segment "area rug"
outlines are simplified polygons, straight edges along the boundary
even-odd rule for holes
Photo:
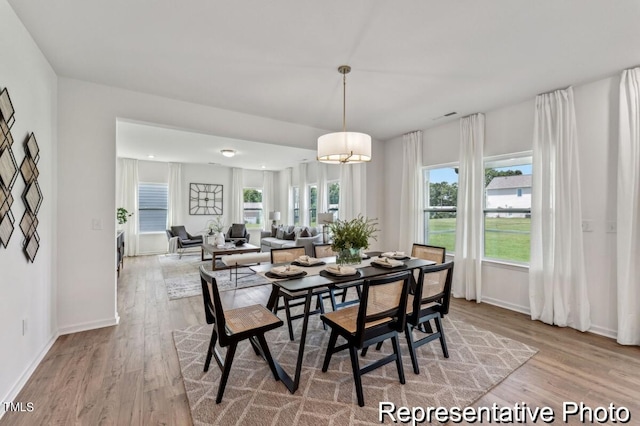
[[[200,266],[204,265],[207,270],[215,277],[218,285],[219,291],[233,290],[239,288],[244,288],[268,284],[268,280],[256,274],[243,276],[242,273],[250,270],[247,268],[239,268],[240,275],[236,287],[235,278],[231,281],[229,270],[211,271],[212,264],[212,260],[201,261],[200,253],[183,255],[180,259],[178,255],[159,255],[158,257],[167,291],[168,296],[170,300],[194,296],[201,295],[201,285],[199,271]]]
[[[438,340],[418,348],[420,375],[413,373],[406,343],[401,343],[406,384],[399,384],[394,362],[362,376],[366,407],[358,407],[348,350],[333,355],[328,372],[322,373],[321,368],[330,332],[323,330],[316,315],[310,321],[300,386],[294,394],[290,394],[282,383],[275,381],[265,361],[258,357],[248,343],[244,342],[238,347],[222,403],[216,405],[215,400],[221,372],[213,361],[208,373],[202,373],[211,331],[210,326],[193,326],[173,333],[193,421],[196,425],[341,425],[379,424],[378,402],[389,401],[399,406],[416,407],[462,407],[469,406],[523,364],[536,353],[537,349],[449,317],[443,319],[450,358],[443,358]],[[289,341],[286,325],[268,333],[267,340],[274,356],[289,374],[293,375],[299,343]],[[360,366],[391,352],[391,342],[386,342],[380,351],[370,350]],[[296,321],[297,330],[296,338],[300,335],[301,321]]]

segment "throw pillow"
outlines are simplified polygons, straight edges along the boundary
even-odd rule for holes
[[[241,238],[245,237],[245,232],[246,226],[243,224],[233,224],[232,226],[230,238]]]
[[[283,240],[295,240],[295,233],[293,232],[285,232]]]
[[[276,238],[281,240],[284,239],[284,234],[285,232],[283,227],[281,226],[280,225],[277,229],[276,234]]]
[[[303,228],[299,235],[299,237],[310,237],[312,236],[308,228],[304,227],[306,228]]]

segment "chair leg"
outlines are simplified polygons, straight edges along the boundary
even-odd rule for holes
[[[212,334],[209,346],[205,363],[204,368],[204,372],[207,372],[209,368],[212,357],[215,349],[215,345],[217,340],[217,334],[215,330],[215,328],[212,333]]]
[[[256,355],[259,356],[260,356],[260,351],[257,345],[254,340],[250,338],[251,339],[248,339],[250,343],[253,348]]]
[[[262,348],[263,353],[266,360],[276,381],[280,380],[277,373],[274,361],[271,354],[265,338],[264,333],[256,336]]]
[[[334,350],[338,335],[336,331],[332,329],[330,337],[328,344],[326,353],[322,368],[322,372],[326,372],[328,369],[329,364]]]
[[[435,318],[436,328],[440,335],[440,341],[443,353],[445,358],[449,358],[449,355],[443,330],[441,319],[439,316]]]
[[[336,311],[336,308],[337,304],[335,296],[335,292],[334,288],[331,288],[330,291],[330,299],[333,311]]]
[[[356,346],[349,346],[349,349],[352,366],[354,379],[355,384],[358,403],[360,407],[364,406],[364,401],[362,385],[361,380],[361,374],[359,366],[357,350]]]
[[[392,341],[394,354],[396,355],[396,364],[398,372],[399,380],[401,384],[405,384],[405,379],[403,367],[402,362],[399,340],[397,334],[391,338]]]
[[[290,341],[294,341],[293,329],[290,311],[289,302],[287,298],[286,297],[284,298],[285,308],[286,317],[288,328]]]
[[[407,344],[409,350],[413,368],[415,374],[419,374],[419,368],[413,339],[412,332],[413,327],[407,323],[406,325],[405,332]]]
[[[225,358],[224,367],[220,381],[217,395],[216,399],[216,403],[219,404],[222,400],[222,399],[226,385],[237,346],[237,342],[232,342],[229,347]]]
[[[317,296],[318,306],[319,304],[320,313],[323,314],[325,313],[324,304],[324,302],[321,294],[318,294]],[[327,328],[326,323],[322,322],[323,329],[326,330]]]
[[[346,300],[348,288],[344,288],[343,290],[342,297],[342,303],[346,302]]]

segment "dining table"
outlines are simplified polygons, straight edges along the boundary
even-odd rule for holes
[[[314,290],[324,287],[358,285],[362,284],[364,280],[402,271],[413,270],[435,264],[435,262],[417,258],[408,257],[402,261],[402,265],[391,268],[382,266],[376,266],[374,260],[382,255],[382,252],[367,252],[361,263],[356,265],[349,265],[357,270],[356,274],[349,276],[334,276],[327,272],[327,267],[335,266],[336,258],[330,257],[318,259],[324,263],[317,266],[300,267],[307,273],[303,276],[294,277],[274,278],[270,272],[274,267],[288,265],[287,263],[279,264],[264,264],[252,266],[250,268],[271,282],[272,288],[266,307],[273,311],[276,306],[281,290],[290,293],[299,293],[304,292],[305,296],[303,324],[299,344],[297,359],[293,379],[274,358],[277,376],[292,394],[298,389],[301,375],[308,327],[311,308],[311,303]]]

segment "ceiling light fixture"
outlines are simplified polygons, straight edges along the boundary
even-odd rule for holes
[[[235,156],[236,152],[235,150],[229,149],[224,149],[219,152],[221,152],[223,156],[230,158],[234,156]]]
[[[149,157],[147,158],[151,159],[155,158],[155,155],[151,154],[147,156]]]
[[[326,134],[318,138],[318,161],[331,164],[359,163],[371,161],[371,136],[363,133],[351,132],[346,132],[346,75],[351,71],[351,67],[347,65],[342,65],[337,69],[343,76],[343,127],[342,132],[338,132]]]

